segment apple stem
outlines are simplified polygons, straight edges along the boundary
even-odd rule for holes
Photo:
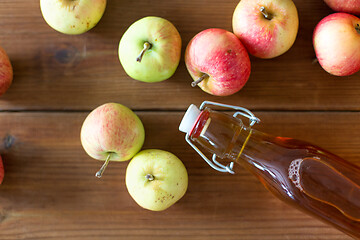
[[[149,42],[145,42],[144,44],[144,48],[143,49],[140,53],[138,57],[137,56],[136,61],[140,63],[146,51],[151,48],[151,44]]]
[[[149,181],[153,181],[155,178],[152,174],[148,174],[144,177]]]
[[[270,14],[266,11],[265,7],[262,6],[260,9],[260,10],[263,15],[265,19],[271,20],[271,18]]]
[[[359,33],[360,35],[360,25],[358,23],[355,27],[355,28],[358,34]]]
[[[312,62],[312,64],[314,64],[318,63],[318,59],[316,58],[314,58]]]
[[[104,164],[102,166],[98,172],[97,171],[95,175],[97,178],[101,178],[103,173],[105,170],[110,160],[111,154],[112,153],[109,153],[106,159]]]
[[[209,75],[205,73],[203,73],[201,77],[199,77],[195,82],[194,80],[191,84],[192,87],[195,87],[196,86],[206,78],[210,76]]]

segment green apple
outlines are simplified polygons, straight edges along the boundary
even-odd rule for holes
[[[106,0],[40,0],[40,6],[42,14],[46,22],[54,29],[62,33],[75,35],[80,34],[86,32],[92,28],[98,23],[102,16],[105,10],[106,4]]]
[[[187,171],[181,160],[171,153],[166,151],[154,149],[150,149],[148,150],[144,150],[135,155],[128,165],[126,172],[126,185],[129,192],[133,199],[143,208],[154,211],[161,211],[166,209],[183,197],[187,189],[188,183],[188,178]]]
[[[108,103],[95,108],[86,118],[81,129],[81,142],[84,149],[88,155],[95,159],[105,161],[101,169],[95,175],[100,178],[109,161],[123,161],[130,160],[141,148],[144,142],[145,134],[144,128],[142,122],[134,112],[125,106],[117,103]]]
[[[120,61],[127,74],[134,79],[145,82],[157,82],[165,80],[171,77],[177,69],[180,60],[181,52],[181,38],[179,33],[173,24],[167,20],[159,17],[145,17],[132,24],[126,31],[120,40],[118,52]]]

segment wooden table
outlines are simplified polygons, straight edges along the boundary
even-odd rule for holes
[[[38,1],[14,0],[0,1],[0,43],[6,50],[11,58],[15,75],[13,84],[7,93],[0,98],[0,125],[1,149],[7,174],[0,188],[0,239],[201,239],[312,240],[351,239],[340,232],[286,205],[275,198],[260,184],[256,178],[241,168],[236,169],[238,173],[234,176],[213,171],[185,142],[184,137],[177,129],[183,114],[189,104],[209,100],[244,106],[252,110],[263,121],[257,128],[276,135],[293,137],[313,142],[355,163],[360,165],[360,74],[342,78],[330,76],[317,64],[313,64],[312,32],[317,22],[332,11],[320,0],[312,1],[296,0],[300,21],[298,38],[289,52],[273,60],[252,59],[252,73],[249,81],[243,90],[230,97],[213,97],[190,85],[191,79],[185,68],[183,57],[180,66],[172,78],[161,83],[147,84],[130,79],[125,73],[119,62],[117,54],[118,42],[128,26],[141,17],[152,15],[164,17],[175,24],[183,38],[183,52],[190,39],[198,32],[204,29],[214,27],[231,30],[232,13],[238,1],[224,0],[175,0],[131,1],[109,0],[105,14],[99,24],[88,33],[78,36],[69,36],[58,33],[51,29],[42,18]],[[87,156],[81,146],[79,135],[83,120],[92,109],[106,102],[117,102],[126,105],[136,111],[145,125],[146,137],[144,148],[157,148],[173,152],[184,162],[189,174],[189,187],[185,197],[165,212],[151,212],[140,208],[129,195],[125,186],[124,179],[127,163],[111,163],[102,179],[98,180],[93,176],[101,164]]]

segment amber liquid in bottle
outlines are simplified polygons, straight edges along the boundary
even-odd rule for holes
[[[227,114],[205,109],[200,115],[190,135],[191,142],[200,145],[209,152],[215,154],[220,158],[237,162],[255,175],[267,189],[280,199],[289,204],[332,225],[356,239],[360,239],[360,168],[325,150],[303,141],[289,138],[275,137],[247,127],[239,119]]]

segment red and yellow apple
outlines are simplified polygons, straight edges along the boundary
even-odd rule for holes
[[[7,54],[4,49],[0,47],[0,95],[4,94],[7,91],[11,84],[13,79],[13,71],[11,63]]]
[[[62,33],[75,35],[76,34],[81,34],[89,30],[95,26],[100,20],[105,10],[106,4],[106,0],[40,0],[40,6],[43,17],[46,22],[54,29]]]
[[[251,54],[257,57],[266,59],[276,57],[284,53],[289,50],[295,41],[297,35],[299,22],[297,10],[295,5],[292,0],[241,0],[238,4],[233,15],[233,30],[236,36],[238,36],[249,52]]]
[[[134,112],[125,106],[117,103],[108,103],[95,108],[86,118],[81,129],[81,142],[84,149],[88,155],[95,159],[105,161],[104,165],[96,175],[96,176],[100,178],[109,161],[123,161],[130,160],[141,148],[144,142],[145,134],[142,122]]]
[[[220,96],[225,96],[233,94],[239,91],[245,84],[250,76],[251,68],[249,56],[245,48],[239,39],[232,33],[222,29],[213,28],[205,30],[197,34],[189,43],[186,49],[185,56],[185,60],[186,66],[192,78],[196,81],[192,82],[193,87],[197,85],[204,91],[210,94]]]
[[[135,155],[128,165],[126,172],[126,186],[131,197],[143,208],[154,211],[161,211],[166,209],[175,203],[184,196],[188,186],[188,176],[187,171],[182,161],[173,154],[166,151],[155,149],[151,149],[147,150],[144,150]]]
[[[319,22],[314,30],[313,39],[313,43],[316,56],[322,68],[331,74],[338,76],[347,76],[355,73],[360,70],[360,19],[350,14],[344,13],[335,13],[326,17]]]
[[[358,15],[360,14],[360,0],[324,0],[327,5],[332,9],[337,12],[344,12],[353,14]]]

